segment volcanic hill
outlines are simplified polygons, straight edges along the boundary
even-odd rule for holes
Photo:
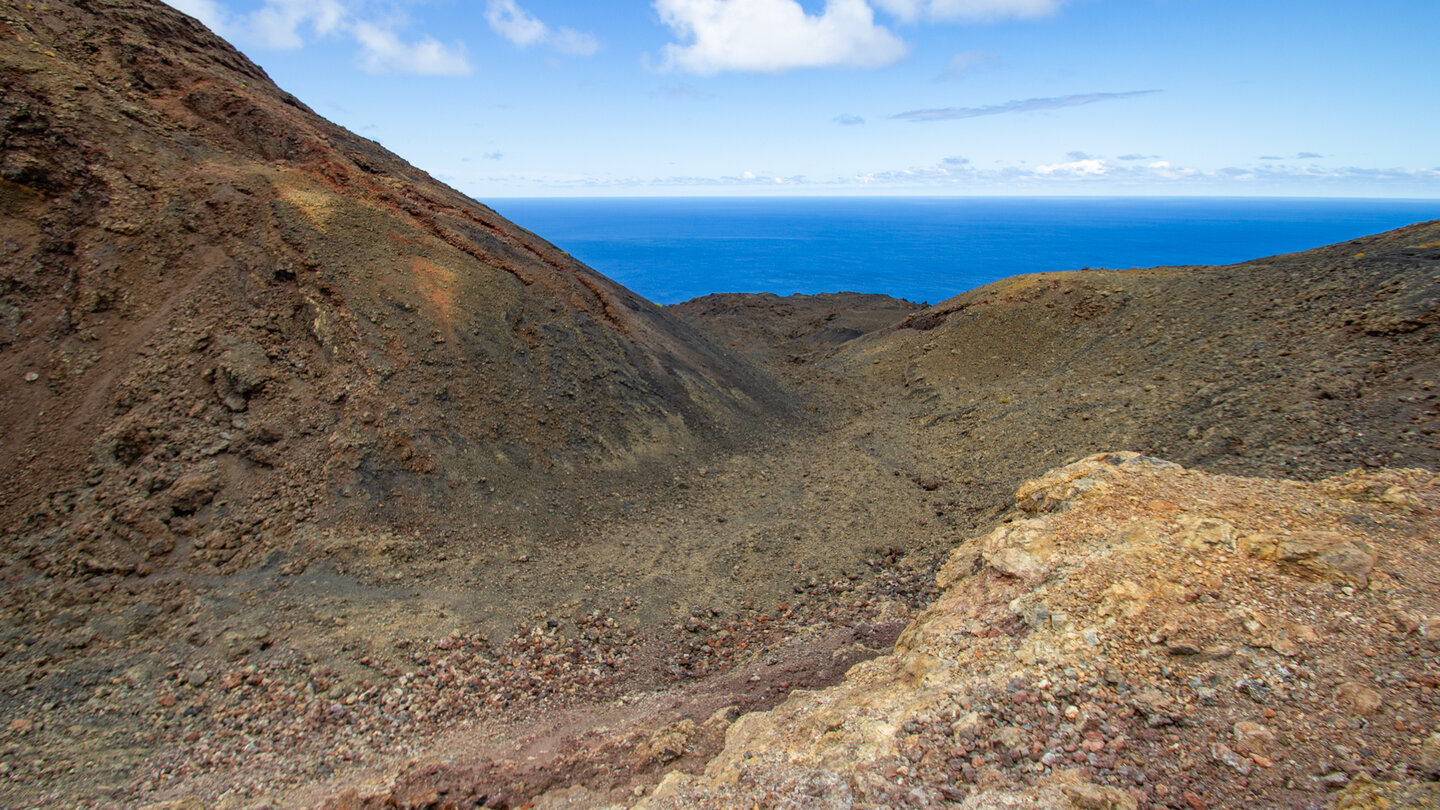
[[[787,401],[765,377],[709,343],[684,323],[363,139],[320,119],[203,26],[157,2],[97,2],[8,9],[0,22],[3,45],[3,279],[0,283],[0,372],[7,381],[0,404],[3,526],[13,549],[35,570],[57,575],[147,575],[158,570],[231,571],[260,562],[298,523],[358,520],[427,525],[440,513],[494,506],[576,470],[629,470],[759,429],[772,430]]]
[[[1433,469],[1440,463],[1440,222],[1242,265],[1037,274],[1008,279],[928,308],[879,296],[718,295],[658,308],[373,144],[319,118],[198,22],[152,0],[89,0],[0,7],[0,603],[0,802],[7,806],[195,808],[758,806],[873,806],[1204,807],[1246,802],[1297,807],[1426,793],[1436,772],[1440,568]]]

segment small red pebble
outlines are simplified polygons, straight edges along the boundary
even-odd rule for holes
[[[161,695],[157,700],[157,702],[160,706],[168,708],[176,705],[176,698],[172,695]]]
[[[8,728],[12,731],[23,733],[27,733],[33,730],[33,721],[25,718],[17,718],[10,721]]]
[[[1267,719],[1271,719],[1276,718],[1277,714],[1274,709],[1266,708],[1263,713]]]
[[[1194,810],[1204,810],[1207,806],[1202,798],[1190,791],[1186,791],[1183,795],[1184,801]]]

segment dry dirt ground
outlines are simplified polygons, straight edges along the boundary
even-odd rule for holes
[[[524,806],[624,805],[672,771],[702,772],[736,716],[839,681],[850,665],[888,652],[904,626],[941,593],[934,578],[956,547],[1003,521],[1023,480],[1096,452],[1130,449],[1217,473],[1320,480],[1354,467],[1436,467],[1440,226],[1432,223],[1314,252],[1225,267],[1050,274],[1006,280],[927,309],[877,296],[713,296],[668,309],[651,305],[368,142],[318,118],[222,41],[159,2],[95,1],[0,8],[0,272],[0,574],[0,804],[10,807]],[[1329,763],[1346,775],[1396,776],[1407,758],[1351,747]],[[1347,677],[1420,679],[1429,672],[1407,657],[1385,672],[1339,663]],[[1320,802],[1340,778],[1283,795],[1297,807]],[[1419,511],[1397,530],[1433,539],[1433,512]],[[1177,723],[1155,745],[1209,745]],[[1414,630],[1396,613],[1384,632],[1423,639],[1427,606]],[[1163,806],[1187,799],[1150,791],[1144,800]],[[1018,771],[995,789],[1028,789]],[[1074,689],[1112,689],[1076,674]]]

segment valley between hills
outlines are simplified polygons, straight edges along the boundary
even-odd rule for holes
[[[196,21],[151,0],[93,2],[0,9],[0,543],[0,804],[9,807],[273,808],[1432,807],[1440,796],[1440,439],[1440,222],[1231,266],[1042,272],[1004,280],[926,308],[877,295],[717,295],[659,308],[375,145],[320,118]]]

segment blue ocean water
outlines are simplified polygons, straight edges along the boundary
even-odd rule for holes
[[[1440,200],[1221,198],[1008,198],[540,198],[487,200],[499,213],[550,241],[597,270],[657,303],[675,303],[714,292],[810,293],[844,291],[881,293],[930,304],[1001,278],[1026,272],[1167,265],[1225,264],[1312,248],[1440,217]]]

